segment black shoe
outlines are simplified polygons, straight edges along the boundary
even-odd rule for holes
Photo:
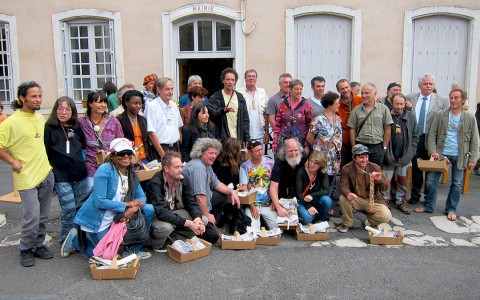
[[[418,197],[411,197],[409,201],[407,202],[410,204],[416,204],[420,201],[420,197],[416,198]]]
[[[36,249],[33,254],[34,256],[39,258],[42,259],[49,259],[53,258],[53,253],[44,246],[43,246]]]
[[[20,251],[20,262],[23,267],[29,267],[34,266],[35,263],[34,258],[33,252],[30,248],[29,250],[26,250]]]

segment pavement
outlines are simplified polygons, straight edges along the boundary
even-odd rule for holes
[[[342,222],[338,215],[330,220],[330,235],[326,242],[297,241],[292,233],[286,231],[279,246],[258,246],[253,250],[223,250],[214,245],[209,256],[182,264],[173,261],[165,253],[153,253],[152,258],[142,261],[136,280],[93,280],[88,267],[87,259],[79,254],[73,254],[66,258],[61,258],[59,252],[60,209],[56,197],[52,203],[51,216],[48,226],[47,246],[56,254],[52,260],[36,260],[35,267],[25,268],[20,266],[17,247],[21,228],[21,204],[0,203],[0,299],[116,299],[120,297],[130,299],[178,299],[182,298],[201,299],[243,299],[248,298],[271,299],[346,299],[398,299],[402,298],[423,299],[478,299],[480,294],[480,207],[478,203],[480,192],[480,176],[471,175],[469,195],[462,195],[458,210],[459,221],[449,222],[443,212],[449,184],[439,184],[437,206],[434,214],[405,214],[392,207],[393,219],[391,223],[381,225],[404,230],[405,236],[403,246],[379,246],[370,244],[367,231],[362,228],[367,215],[356,212],[354,226],[349,232],[342,234],[334,228]],[[13,190],[11,171],[8,165],[0,161],[0,196]]]

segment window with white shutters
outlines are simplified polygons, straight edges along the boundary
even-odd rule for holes
[[[0,23],[0,102],[5,104],[11,102],[14,98],[14,93],[12,85],[12,65],[10,51],[9,27],[8,23]]]

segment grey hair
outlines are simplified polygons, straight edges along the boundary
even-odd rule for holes
[[[167,77],[162,77],[164,78],[159,78],[155,83],[155,87],[157,90],[157,92],[162,89],[163,89],[167,82],[172,82],[173,84],[173,80],[172,79]]]
[[[118,99],[122,99],[123,96],[126,91],[125,90],[126,88],[135,89],[134,85],[130,83],[127,83],[120,87],[121,88],[117,91],[117,95]]]
[[[202,78],[200,76],[196,75],[191,75],[188,79],[187,83],[187,87],[191,87],[194,81],[199,81],[203,83]]]
[[[292,79],[292,78],[291,74],[287,73],[284,73],[280,75],[279,78],[279,83],[283,81],[282,80],[285,78],[289,78]]]
[[[200,138],[195,141],[195,142],[190,153],[190,155],[191,159],[200,158],[205,151],[212,147],[212,148],[216,148],[219,153],[222,149],[222,145],[218,140],[210,138]]]
[[[286,146],[285,146],[287,142],[288,142],[291,140],[295,141],[298,147],[299,152],[302,153],[304,149],[300,142],[297,139],[291,138],[287,139],[286,139],[283,144],[280,148],[277,153],[277,157],[281,160],[285,160],[286,158],[286,152],[285,150]]]
[[[247,74],[250,73],[256,73],[254,74],[258,77],[257,71],[254,69],[250,69],[246,70],[244,74],[244,78],[246,79]]]
[[[377,91],[376,85],[370,82],[365,83],[363,86],[370,86],[374,91],[375,94]]]
[[[435,76],[430,73],[425,73],[425,74],[419,77],[418,78],[418,86],[420,87],[421,83],[422,85],[422,80],[424,79],[428,79],[433,80],[434,83],[435,81]]]

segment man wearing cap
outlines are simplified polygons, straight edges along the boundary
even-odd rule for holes
[[[314,119],[315,118],[324,112],[325,108],[322,106],[321,101],[325,91],[325,78],[320,76],[316,76],[311,79],[311,86],[313,93],[313,95],[308,99],[312,106]]]
[[[401,93],[401,85],[395,82],[393,82],[389,84],[387,88],[387,95],[379,100],[379,102],[387,106],[389,110],[392,110],[393,106],[392,103],[392,99],[393,95],[398,94],[396,93]]]
[[[145,110],[146,103],[150,102],[151,101],[156,98],[156,96],[153,90],[154,88],[155,81],[158,80],[158,76],[155,74],[151,74],[145,76],[143,83],[144,88],[142,92],[144,96],[144,101],[142,109]]]
[[[245,80],[246,86],[238,89],[237,91],[243,95],[245,99],[250,121],[249,131],[251,140],[262,141],[266,144],[269,140],[268,125],[265,121],[266,117],[265,111],[268,99],[268,97],[265,90],[256,86],[257,80],[257,73],[255,69],[250,69],[245,72]]]
[[[218,239],[219,235],[217,227],[213,224],[208,222],[207,216],[203,216],[199,206],[193,195],[189,181],[182,176],[182,166],[181,155],[177,152],[167,152],[161,161],[163,170],[155,174],[148,183],[147,194],[155,210],[156,216],[152,223],[150,242],[155,252],[166,252],[166,247],[165,242],[170,235],[172,240],[182,239],[182,237],[191,238],[196,235],[201,237],[211,243],[215,243]]]
[[[393,122],[390,112],[386,106],[377,102],[376,99],[377,91],[376,86],[372,83],[365,83],[361,90],[363,104],[358,106],[353,109],[349,118],[347,125],[350,131],[350,138],[351,146],[360,143],[366,146],[369,150],[369,161],[376,164],[381,167],[383,163],[385,150],[386,150],[391,136],[391,130],[390,126]]]
[[[417,158],[425,160],[429,159],[427,148],[426,135],[429,131],[436,113],[449,108],[448,100],[433,92],[435,85],[435,78],[432,74],[426,73],[418,78],[418,86],[421,92],[407,95],[406,109],[411,110],[416,118],[419,134],[419,141],[417,147],[417,153],[412,159],[412,183],[410,203],[415,204],[419,202],[421,195],[421,191],[424,181],[423,173],[418,167],[417,162]],[[425,184],[425,196],[428,192],[428,188]],[[426,178],[428,172],[425,175]]]
[[[178,107],[172,100],[174,86],[173,81],[169,78],[161,78],[155,82],[155,86],[158,96],[152,101],[146,104],[145,116],[147,120],[147,131],[154,150],[154,158],[159,159],[164,156],[166,150],[179,152],[179,144],[181,128],[183,124]]]
[[[239,190],[250,190],[256,187],[257,191],[257,197],[255,203],[250,204],[245,210],[246,214],[251,218],[252,222],[251,226],[257,229],[260,229],[260,215],[270,229],[277,228],[278,226],[276,222],[277,214],[271,207],[272,202],[269,195],[269,190],[272,170],[274,163],[273,159],[263,156],[263,147],[261,141],[252,141],[248,146],[248,150],[251,156],[251,158],[243,163],[240,168],[240,179]]]
[[[338,231],[344,233],[348,231],[353,225],[353,210],[362,211],[366,211],[368,221],[371,226],[377,226],[382,223],[388,223],[392,217],[391,213],[382,194],[387,188],[387,183],[378,165],[369,162],[369,151],[367,147],[361,144],[357,144],[352,148],[353,160],[342,168],[340,187],[341,194],[339,199],[340,209],[342,213],[343,224],[338,227]],[[372,179],[374,186],[373,192],[370,189]]]
[[[411,111],[405,110],[406,97],[403,94],[399,93],[393,95],[392,102],[393,107],[391,111],[393,122],[391,125],[392,136],[386,150],[384,164],[382,168],[386,177],[390,182],[389,187],[385,193],[387,200],[390,199],[397,207],[401,211],[405,214],[410,214],[410,209],[408,206],[406,199],[407,175],[408,169],[411,164],[411,159],[416,153],[416,149],[418,142],[418,131],[415,117]]]
[[[337,114],[340,116],[342,125],[342,136],[341,159],[341,168],[346,164],[352,160],[352,154],[351,150],[353,145],[351,145],[350,136],[350,132],[348,126],[348,120],[352,110],[357,106],[362,103],[362,98],[356,94],[353,93],[349,82],[345,79],[340,79],[336,84],[337,91],[340,93],[340,104],[339,109]]]

